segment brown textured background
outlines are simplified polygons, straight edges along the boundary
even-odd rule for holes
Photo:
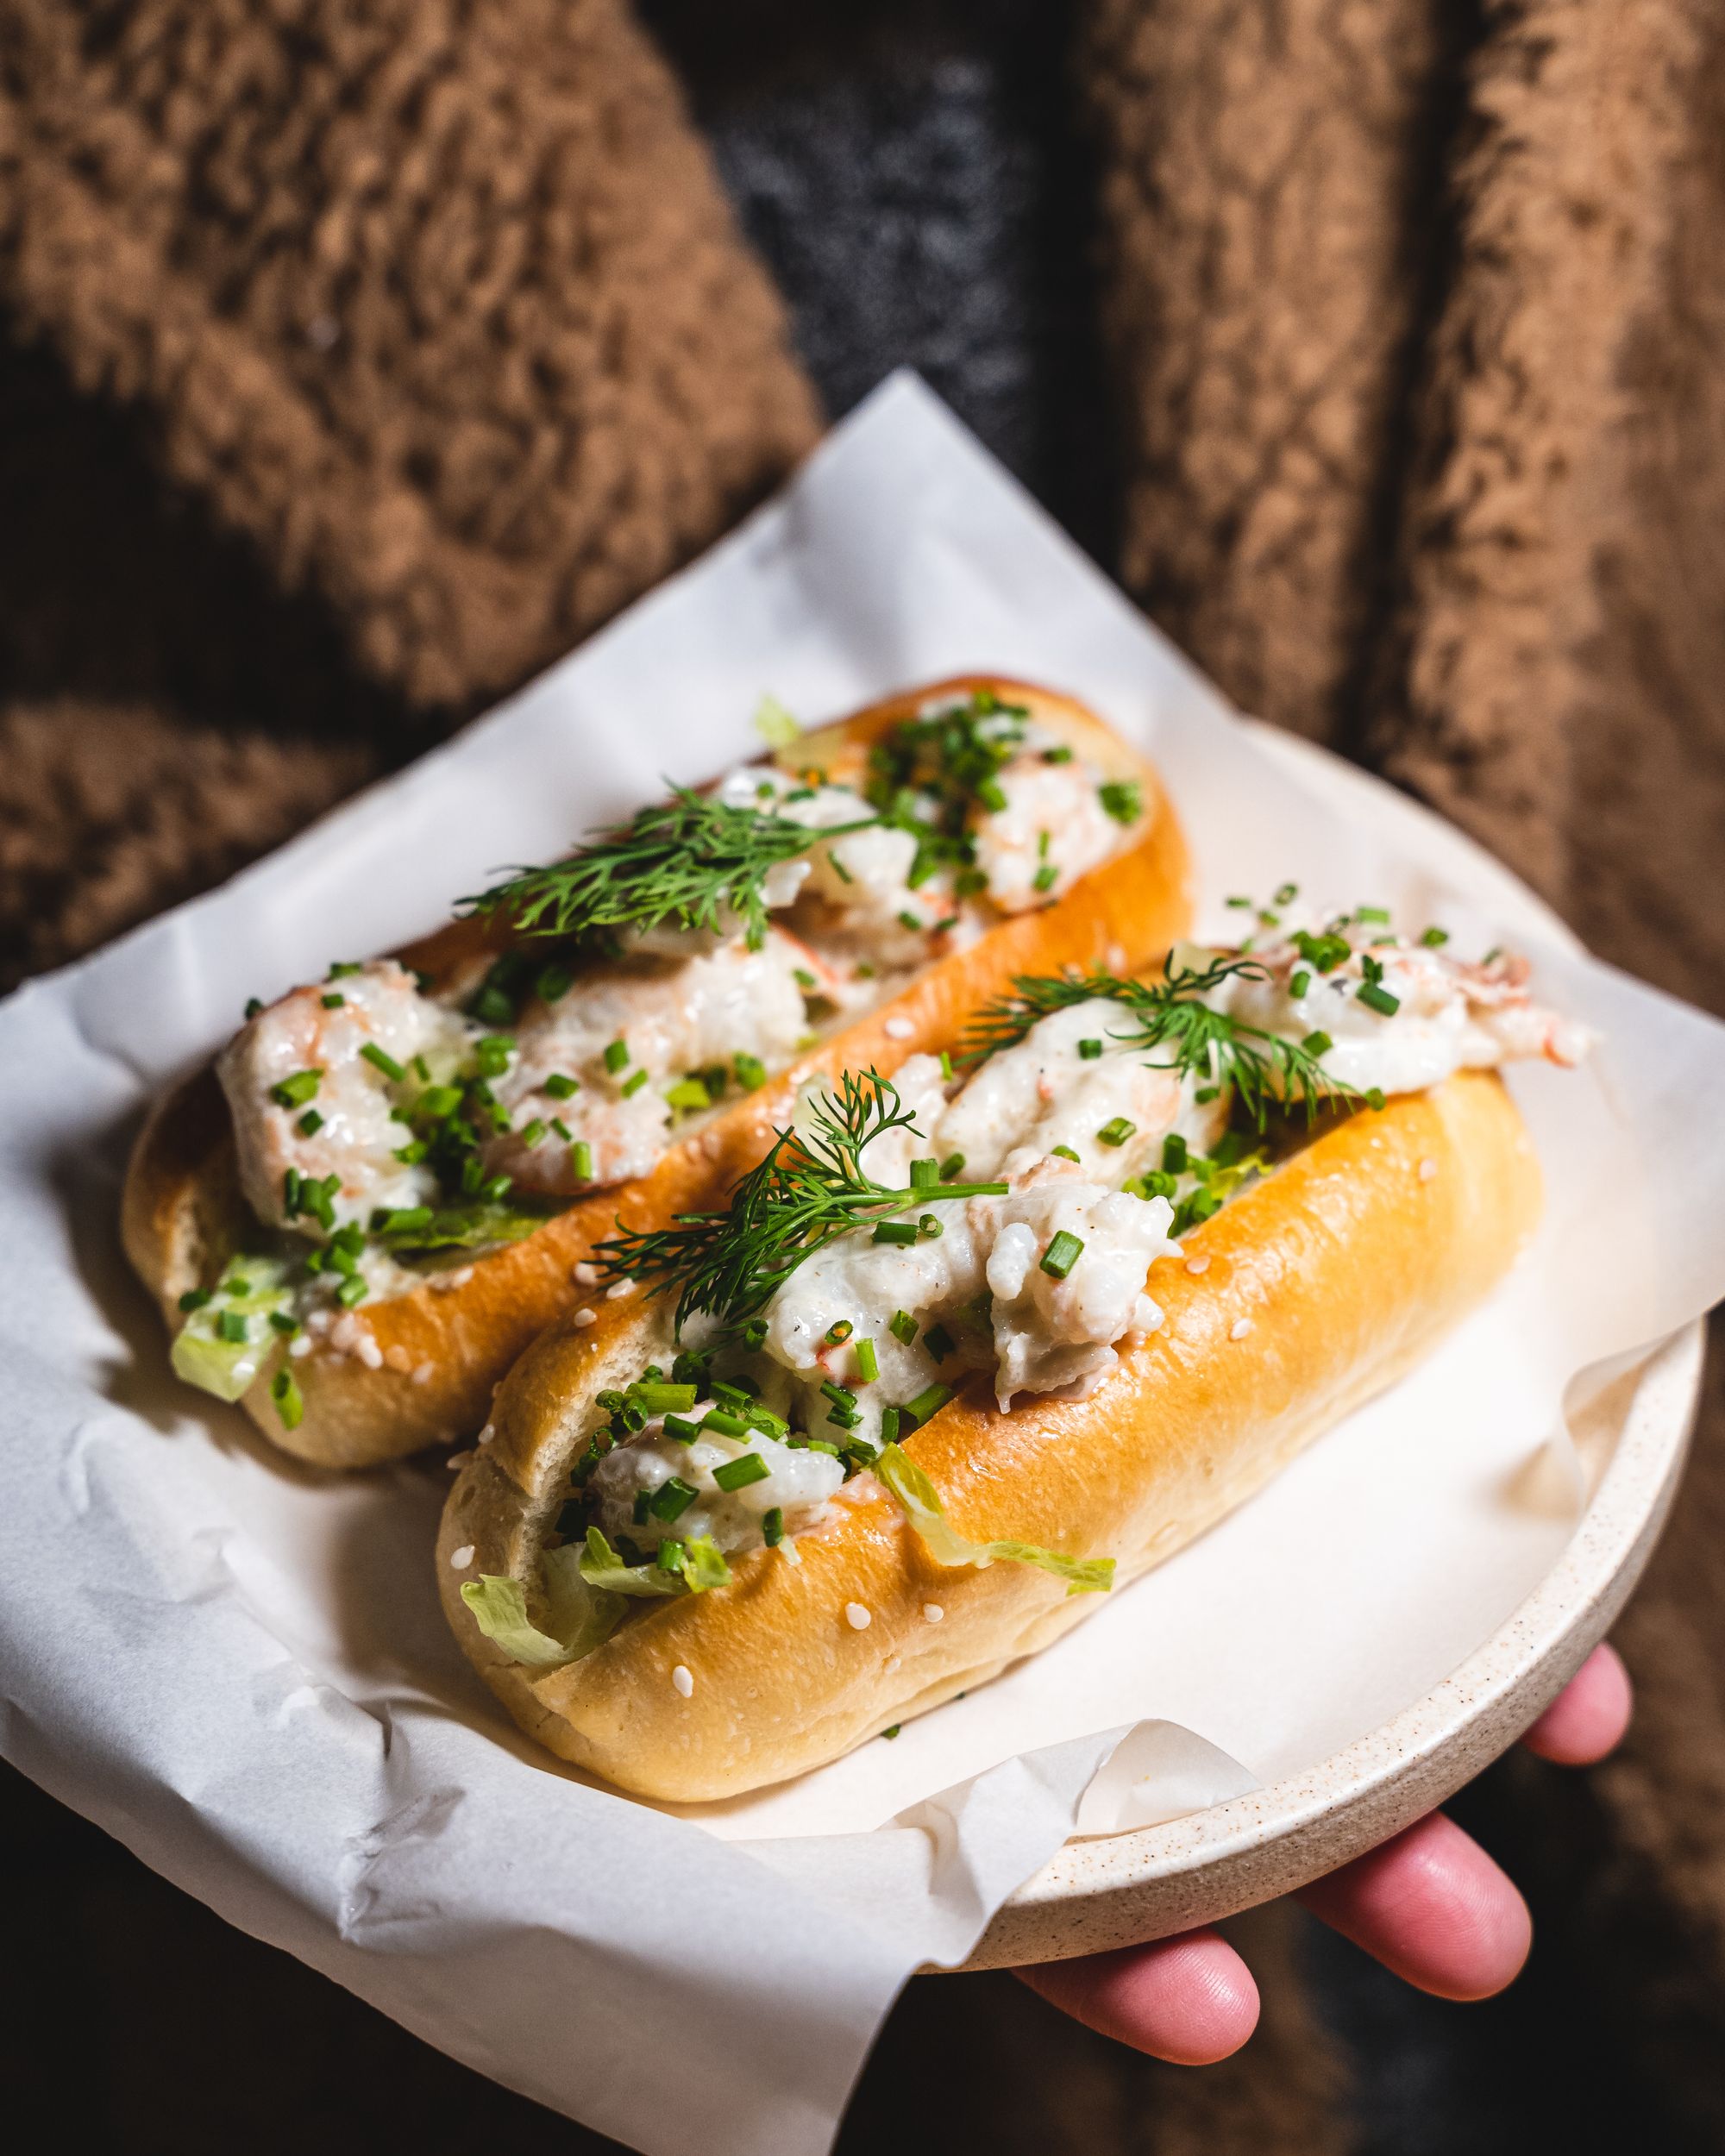
[[[839,406],[897,356],[917,358],[1236,699],[1373,763],[1453,814],[1546,892],[1606,956],[1719,1010],[1725,1000],[1725,18],[1699,0],[1099,0],[1070,7],[878,0],[825,27],[777,0],[744,0],[719,23],[693,0],[655,0],[649,23],[683,72],[725,184],[796,304],[795,339]],[[812,439],[818,407],[771,282],[739,237],[675,78],[618,0],[0,0],[0,978],[52,965],[225,873],[518,680],[714,536]],[[1068,2026],[1004,1977],[914,1987],[858,2095],[844,2146],[1283,2155],[1564,2146],[1716,2147],[1725,2133],[1725,1407],[1716,1382],[1684,1505],[1622,1635],[1644,1703],[1623,1757],[1586,1778],[1509,1764],[1470,1802],[1469,1818],[1527,1877],[1551,1939],[1521,1996],[1475,2016],[1507,2095],[1486,2128],[1453,2087],[1391,2088],[1380,2062],[1438,2074],[1436,2026],[1272,1911],[1251,1921],[1269,2010],[1243,2058],[1201,2075],[1153,2067]],[[35,1972],[0,2036],[8,2082],[39,2078],[81,2002],[80,2087],[117,2150],[346,2147],[409,2133],[430,2150],[505,2131],[524,2149],[594,2144],[450,2065],[281,1957],[255,1947],[14,1785],[11,1887]]]

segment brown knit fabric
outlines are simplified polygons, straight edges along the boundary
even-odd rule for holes
[[[1103,196],[1108,275],[1104,315],[1125,394],[1125,581],[1237,703],[1317,737],[1333,736],[1370,607],[1386,457],[1419,288],[1443,48],[1435,0],[1239,0],[1221,9],[1205,0],[1094,0],[1085,76],[1107,164]]]
[[[1167,67],[1095,86],[1125,161],[1109,198],[1118,278],[1110,320],[1137,442],[1126,558],[1134,580],[1210,668],[1272,718],[1346,743],[1359,726],[1372,755],[1534,879],[1606,956],[1725,1012],[1725,922],[1716,869],[1725,836],[1725,22],[1699,0],[1641,0],[1632,9],[1571,0],[1490,0],[1466,62],[1433,203],[1386,197],[1379,242],[1339,265],[1324,238],[1358,231],[1362,139],[1392,169],[1396,149],[1337,110],[1343,23],[1390,62],[1402,12],[1267,5],[1186,14],[1164,0],[1096,0],[1116,50],[1162,51],[1171,16],[1201,63],[1181,67],[1171,114]],[[1716,1371],[1673,1526],[1620,1632],[1640,1694],[1637,1722],[1622,1757],[1579,1782],[1524,1771],[1516,1858],[1570,1905],[1570,1935],[1628,2040],[1650,2056],[1709,2132],[1725,2131],[1725,1618],[1717,1553],[1725,1513],[1725,1398]],[[1252,512],[1275,516],[1287,499],[1286,454],[1313,408],[1298,389],[1302,356],[1326,385],[1339,322],[1380,308],[1414,335],[1409,389],[1356,343],[1349,454],[1313,467],[1297,567],[1239,545],[1228,486],[1195,486],[1191,473],[1240,473]],[[1231,57],[1244,18],[1249,52],[1280,37],[1290,61],[1258,109]],[[1270,142],[1322,146],[1275,166],[1295,184],[1246,190],[1234,176],[1267,168]],[[1375,593],[1350,536],[1378,530],[1389,543],[1389,584]],[[1285,241],[1286,201],[1301,204],[1309,269]],[[1221,274],[1247,248],[1268,284]],[[1195,353],[1220,377],[1198,398]],[[1350,678],[1372,688],[1364,713],[1350,708]],[[1309,17],[1321,56],[1294,47]],[[1441,58],[1428,107],[1445,118]],[[1149,348],[1160,323],[1175,358]],[[1349,294],[1327,324],[1335,279]]]
[[[93,12],[63,0],[9,0],[0,9],[0,296],[66,355],[79,384],[147,407],[168,471],[261,549],[284,586],[311,585],[329,600],[363,665],[417,702],[467,704],[547,661],[705,542],[810,442],[812,398],[787,352],[780,304],[742,247],[665,69],[614,0],[135,0]]]

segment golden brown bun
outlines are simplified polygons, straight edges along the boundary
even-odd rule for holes
[[[1495,1075],[1470,1074],[1337,1125],[1186,1238],[1187,1260],[1158,1261],[1150,1282],[1166,1320],[1085,1401],[1029,1400],[1002,1414],[978,1377],[906,1443],[968,1538],[1026,1539],[1077,1555],[1114,1555],[1122,1585],[1175,1551],[1262,1486],[1312,1438],[1407,1370],[1499,1280],[1531,1232],[1540,1206],[1538,1164],[1515,1107]],[[441,1594],[461,1645],[524,1729],[565,1758],[639,1795],[689,1802],[731,1796],[806,1771],[983,1681],[1047,1644],[1101,1603],[1024,1564],[947,1569],[932,1562],[895,1501],[869,1477],[857,1477],[831,1522],[800,1539],[800,1567],[764,1551],[734,1561],[734,1584],[712,1594],[645,1604],[587,1658],[549,1671],[518,1665],[481,1634],[460,1598],[461,1583],[482,1573],[536,1580],[539,1547],[567,1491],[569,1466],[593,1420],[593,1393],[638,1374],[644,1337],[664,1324],[653,1310],[615,1305],[591,1331],[555,1328],[518,1365],[497,1402],[495,1438],[464,1468],[446,1506],[436,1560]],[[866,1631],[845,1620],[851,1601],[872,1614]],[[679,1664],[693,1676],[688,1699],[671,1682]]]
[[[299,1427],[284,1430],[261,1374],[242,1405],[275,1444],[320,1466],[360,1468],[473,1435],[485,1421],[497,1382],[544,1326],[584,1300],[571,1271],[624,1211],[631,1226],[649,1226],[679,1211],[708,1206],[766,1150],[806,1078],[871,1066],[888,1075],[913,1052],[951,1044],[973,1011],[1007,990],[1015,975],[1107,962],[1118,970],[1139,970],[1158,959],[1190,924],[1190,862],[1183,836],[1154,772],[1082,704],[1044,689],[981,674],[919,687],[801,737],[781,758],[789,768],[824,768],[837,780],[860,775],[872,742],[935,696],[995,686],[1109,777],[1138,780],[1146,813],[1141,835],[1126,849],[1081,879],[1054,906],[1004,920],[969,948],[932,962],[904,993],[823,1041],[763,1089],[721,1110],[670,1148],[649,1176],[579,1200],[525,1240],[477,1259],[461,1287],[449,1269],[408,1294],[362,1307],[354,1316],[385,1361],[374,1369],[349,1349],[321,1340],[292,1367],[305,1404]],[[179,1295],[207,1282],[222,1257],[239,1246],[249,1217],[240,1194],[230,1119],[213,1069],[207,1068],[161,1102],[136,1143],[125,1187],[122,1222],[127,1253],[176,1330]],[[496,924],[464,918],[398,955],[436,981],[506,940]]]

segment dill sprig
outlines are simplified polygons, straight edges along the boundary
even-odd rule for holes
[[[742,921],[750,949],[761,949],[768,926],[763,886],[769,870],[824,842],[875,822],[866,814],[853,823],[816,829],[752,805],[734,805],[685,788],[675,788],[669,800],[642,809],[630,822],[608,830],[565,861],[540,868],[524,868],[486,892],[459,901],[463,909],[484,915],[503,911],[521,936],[576,937],[670,922],[681,928],[724,932],[730,918]]]
[[[913,1118],[890,1082],[873,1070],[841,1075],[836,1092],[823,1093],[810,1102],[807,1130],[781,1129],[764,1161],[739,1181],[729,1211],[678,1215],[669,1229],[635,1232],[618,1221],[618,1235],[599,1244],[593,1254],[610,1274],[640,1281],[656,1291],[678,1290],[677,1327],[696,1311],[709,1313],[728,1325],[740,1325],[760,1313],[797,1268],[836,1238],[857,1226],[887,1222],[906,1212],[938,1203],[1007,1193],[1007,1183],[914,1182],[899,1189],[879,1183],[863,1169],[861,1155],[873,1140],[896,1128],[916,1132]],[[907,1226],[897,1233],[908,1239],[916,1232]]]
[[[1268,980],[1268,968],[1251,956],[1220,955],[1201,968],[1178,963],[1171,952],[1160,982],[1148,983],[1102,973],[1016,979],[1013,994],[984,1007],[968,1028],[963,1059],[973,1064],[1019,1041],[1051,1013],[1094,999],[1120,1003],[1127,1022],[1109,1038],[1148,1051],[1151,1064],[1228,1092],[1259,1131],[1265,1129],[1271,1109],[1302,1108],[1308,1123],[1324,1106],[1380,1106],[1382,1094],[1361,1091],[1325,1070],[1320,1058],[1328,1043],[1317,1035],[1314,1046],[1273,1034],[1213,1007],[1205,999],[1231,977]]]

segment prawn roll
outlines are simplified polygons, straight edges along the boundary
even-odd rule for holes
[[[135,1145],[123,1200],[126,1249],[168,1319],[177,1372],[245,1410],[278,1445],[319,1465],[357,1467],[474,1435],[511,1362],[554,1319],[593,1326],[600,1307],[591,1252],[624,1202],[638,1221],[707,1206],[763,1154],[804,1084],[861,1064],[885,1073],[959,1031],[966,1017],[1028,970],[1151,962],[1189,924],[1189,861],[1180,827],[1152,770],[1084,707],[1052,692],[990,677],[966,677],[906,693],[844,721],[782,739],[769,755],[650,809],[549,867],[524,871],[474,900],[440,933],[391,957],[342,961],[247,1017],[212,1063],[160,1103]]]
[[[666,1222],[631,1213],[599,1255],[615,1286],[592,1326],[563,1319],[517,1366],[445,1506],[436,1576],[457,1639],[522,1727],[559,1755],[631,1792],[682,1802],[727,1798],[816,1766],[1034,1652],[1253,1492],[1318,1433],[1409,1368],[1501,1278],[1537,1221],[1540,1180],[1530,1143],[1495,1066],[1520,1055],[1573,1062],[1586,1038],[1534,1000],[1519,961],[1458,963],[1436,927],[1408,942],[1371,906],[1302,927],[1284,899],[1247,950],[1178,947],[1152,979],[1062,972],[1031,978],[888,1075],[871,1068],[805,1083],[773,1150],[720,1210]]]

